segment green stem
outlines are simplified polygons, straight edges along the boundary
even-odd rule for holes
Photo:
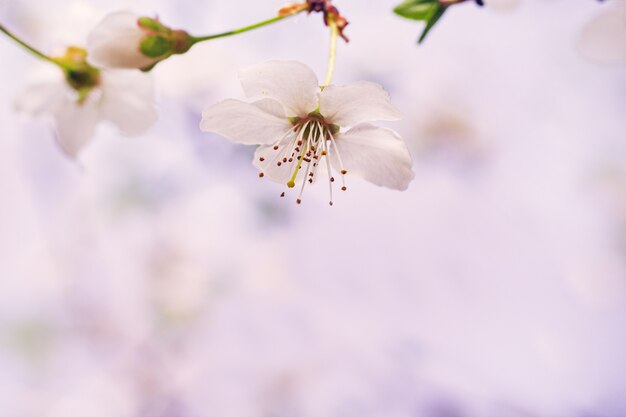
[[[230,31],[211,35],[196,37],[192,37],[192,44],[194,44],[205,41],[236,35],[269,25],[300,13],[300,10],[299,12],[283,16],[277,16],[273,18],[251,25]]]
[[[332,83],[333,76],[335,67],[337,42],[339,33],[338,27],[336,23],[333,19],[330,19],[329,24],[331,32],[330,51],[329,57],[329,61],[327,73],[324,85],[321,87],[326,87]]]
[[[28,51],[37,57],[41,59],[51,63],[64,69],[66,68],[63,65],[52,58],[33,47],[29,44],[11,32],[5,27],[0,23],[0,32],[2,32],[6,35],[11,39],[20,45]]]

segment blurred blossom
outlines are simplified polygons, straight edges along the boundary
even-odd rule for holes
[[[623,63],[626,59],[626,0],[610,0],[605,2],[603,9],[606,9],[587,23],[582,32],[578,41],[578,48],[583,57],[597,63],[604,64],[610,64]]]
[[[495,10],[512,10],[520,4],[523,0],[484,0],[485,7],[492,8]]]
[[[140,16],[128,12],[120,11],[108,15],[100,22],[96,26],[89,35],[87,49],[89,53],[89,61],[96,66],[106,68],[134,68],[138,69],[151,67],[159,60],[144,55],[140,49],[140,44],[144,37],[148,36],[149,32],[139,25]]]
[[[100,71],[98,84],[88,92],[85,101],[79,101],[78,92],[68,85],[61,72],[55,68],[56,72],[47,79],[39,81],[26,89],[18,99],[16,105],[18,111],[34,116],[48,116],[53,119],[58,143],[69,156],[76,157],[79,151],[91,141],[100,122],[104,120],[114,123],[125,135],[137,135],[144,132],[156,122],[157,114],[154,105],[154,91],[151,77],[145,74],[116,70]]]

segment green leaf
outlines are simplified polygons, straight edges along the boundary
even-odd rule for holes
[[[424,21],[430,21],[432,17],[436,14],[440,7],[441,7],[438,0],[405,0],[402,4],[398,5],[393,11],[400,16],[410,19]]]
[[[427,22],[425,27],[418,41],[419,45],[423,42],[430,31],[444,14],[447,8],[443,6],[439,6],[435,13],[430,18]]]
[[[395,13],[403,17],[414,20],[422,21],[426,22],[424,29],[418,41],[421,45],[430,31],[444,14],[448,6],[440,4],[439,0],[405,0],[402,4],[398,5],[394,10]]]

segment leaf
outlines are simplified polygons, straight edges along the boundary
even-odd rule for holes
[[[425,39],[427,35],[430,31],[444,14],[446,10],[446,7],[442,6],[440,6],[433,16],[428,20],[426,25],[419,39],[418,38],[418,43],[421,44]]]
[[[393,11],[398,15],[409,19],[427,22],[426,23],[425,27],[417,43],[422,43],[430,31],[444,14],[448,6],[443,5],[437,0],[405,0],[402,4],[398,5]]]
[[[428,21],[434,16],[440,7],[438,0],[405,0],[402,4],[398,5],[393,11],[400,16],[413,20]]]

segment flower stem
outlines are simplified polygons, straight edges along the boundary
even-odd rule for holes
[[[335,67],[336,57],[337,42],[339,33],[339,28],[334,19],[330,19],[329,26],[331,31],[330,50],[328,68],[326,78],[323,87],[329,86],[332,82]]]
[[[220,38],[232,36],[250,31],[255,29],[260,28],[285,19],[292,16],[293,16],[307,9],[303,9],[295,12],[291,14],[284,15],[280,15],[257,23],[237,29],[217,34],[197,37],[191,37],[192,44]]]
[[[38,50],[14,34],[1,24],[0,25],[0,31],[34,55],[39,58],[62,68],[65,69],[64,65],[63,65],[51,57]]]

